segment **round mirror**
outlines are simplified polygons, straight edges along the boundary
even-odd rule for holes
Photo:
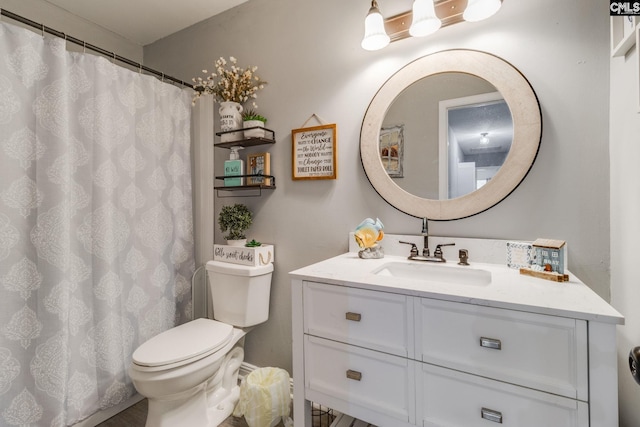
[[[510,64],[490,54],[467,50],[449,50],[423,57],[407,65],[389,79],[373,98],[363,120],[360,145],[362,162],[369,181],[380,195],[394,207],[413,216],[437,220],[459,219],[476,214],[490,208],[505,198],[524,178],[534,161],[539,147],[541,134],[541,114],[535,93],[525,78]]]

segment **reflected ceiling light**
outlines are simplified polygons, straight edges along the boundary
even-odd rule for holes
[[[481,135],[480,140],[480,144],[481,144],[485,145],[489,143],[488,133],[486,132],[484,132],[479,135]]]
[[[377,2],[376,0],[372,0],[370,9],[365,20],[365,34],[361,44],[362,48],[366,50],[376,50],[384,48],[390,41],[390,37],[387,35],[384,24],[384,20],[378,8]]]
[[[431,34],[440,28],[466,21],[478,21],[489,17],[496,13],[500,8],[503,0],[414,0],[412,10],[384,19],[381,14],[376,0],[373,0],[368,14],[365,21],[365,35],[361,44],[365,50],[378,50],[390,43],[410,37],[419,37]]]
[[[437,31],[442,25],[441,20],[436,16],[434,4],[433,0],[415,0],[413,4],[412,13],[412,23],[409,32],[412,37],[421,37],[429,35]]]
[[[502,3],[501,0],[469,0],[466,8],[463,14],[463,19],[470,22],[476,22],[488,18],[496,13],[500,8]]]

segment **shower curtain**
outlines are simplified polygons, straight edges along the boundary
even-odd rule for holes
[[[66,52],[64,39],[46,37],[4,22],[0,27],[0,426],[67,426],[131,397],[135,391],[127,373],[133,351],[141,343],[160,332],[191,318],[190,280],[194,267],[190,148],[191,92],[113,64],[110,60],[89,54]]]

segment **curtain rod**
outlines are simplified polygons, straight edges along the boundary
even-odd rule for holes
[[[0,15],[4,16],[42,31],[44,36],[45,32],[64,39],[68,41],[101,54],[105,56],[139,69],[159,77],[163,80],[168,80],[190,88],[194,88],[191,84],[167,75],[163,73],[145,66],[132,60],[123,57],[94,45],[90,44],[61,32],[11,12],[4,9],[0,9]]]

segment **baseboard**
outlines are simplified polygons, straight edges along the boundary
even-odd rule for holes
[[[243,361],[240,367],[239,374],[239,379],[242,380],[253,371],[259,368],[258,367],[258,366],[251,364],[248,363]]]
[[[137,393],[127,400],[109,408],[102,410],[75,424],[71,427],[94,427],[110,418],[119,413],[134,405],[145,398],[141,395]]]

